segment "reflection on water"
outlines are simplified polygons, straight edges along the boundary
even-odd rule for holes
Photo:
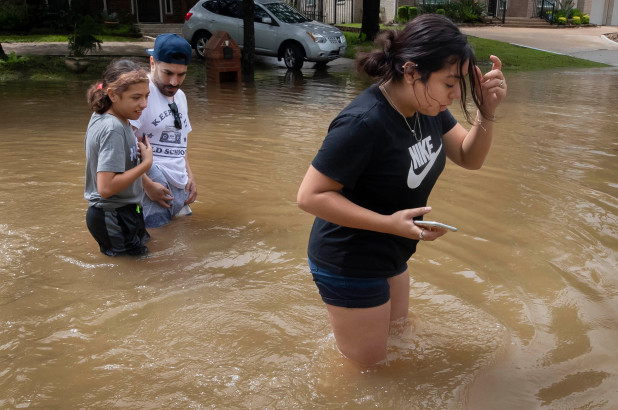
[[[494,145],[484,169],[470,173],[449,164],[431,197],[432,218],[456,225],[461,230],[433,243],[422,244],[411,262],[410,320],[393,328],[388,367],[363,373],[349,367],[336,350],[327,315],[305,265],[305,249],[312,218],[296,209],[295,192],[333,117],[367,85],[341,66],[292,74],[280,68],[258,70],[255,85],[208,85],[203,77],[186,80],[193,130],[189,142],[191,163],[200,191],[193,215],[152,231],[151,254],[143,259],[109,258],[99,253],[85,226],[83,138],[89,115],[84,96],[88,84],[10,83],[0,85],[0,156],[0,407],[260,408],[499,408],[613,408],[618,403],[615,345],[617,336],[618,162],[618,77],[615,69],[527,73],[509,76],[509,97],[501,107]]]

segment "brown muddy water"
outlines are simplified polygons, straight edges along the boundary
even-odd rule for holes
[[[387,366],[367,371],[354,370],[337,352],[326,312],[306,266],[306,242],[313,218],[295,207],[296,190],[333,117],[368,84],[343,67],[333,67],[326,71],[305,70],[301,76],[278,68],[258,69],[255,86],[207,84],[204,78],[189,78],[185,85],[193,128],[189,143],[191,164],[200,191],[192,215],[152,231],[148,258],[110,258],[100,254],[85,225],[83,137],[90,113],[85,103],[86,83],[2,83],[0,92],[0,408],[257,408],[536,409],[609,409],[618,407],[618,259],[618,71],[613,69],[524,73],[509,75],[509,97],[500,107],[494,145],[483,169],[472,173],[449,164],[431,197],[432,218],[460,228],[437,242],[421,244],[411,262],[410,325],[393,330]]]

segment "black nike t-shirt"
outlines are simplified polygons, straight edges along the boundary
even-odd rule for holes
[[[390,215],[400,210],[426,206],[429,195],[445,165],[446,155],[442,137],[457,124],[456,120],[448,110],[434,117],[418,114],[407,119],[410,127],[414,127],[418,115],[420,124],[415,129],[419,141],[415,138],[401,116],[385,99],[378,87],[374,85],[363,92],[332,121],[325,139],[312,164],[318,171],[343,185],[341,194],[356,204],[381,214]],[[389,277],[405,271],[407,261],[414,252],[418,241],[393,235],[345,227],[316,218],[309,238],[308,255],[317,264],[336,274],[360,277]]]

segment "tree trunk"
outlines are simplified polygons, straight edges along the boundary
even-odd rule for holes
[[[363,0],[363,13],[362,18],[361,37],[364,32],[366,37],[365,39],[369,41],[374,41],[380,29],[379,26],[379,20],[380,2],[373,0]]]
[[[242,68],[242,77],[244,82],[253,82],[254,80],[255,41],[254,18],[254,0],[242,0],[242,12],[244,29],[243,34]]]
[[[0,59],[5,61],[8,60],[8,57],[4,51],[2,45],[0,41]]]

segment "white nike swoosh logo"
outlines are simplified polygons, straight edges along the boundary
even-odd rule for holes
[[[411,164],[408,176],[407,182],[409,189],[414,189],[418,187],[422,182],[432,167],[434,162],[438,157],[443,145],[442,144],[435,153],[431,153],[430,159],[423,170],[420,174],[415,174],[412,164],[412,159]]]

